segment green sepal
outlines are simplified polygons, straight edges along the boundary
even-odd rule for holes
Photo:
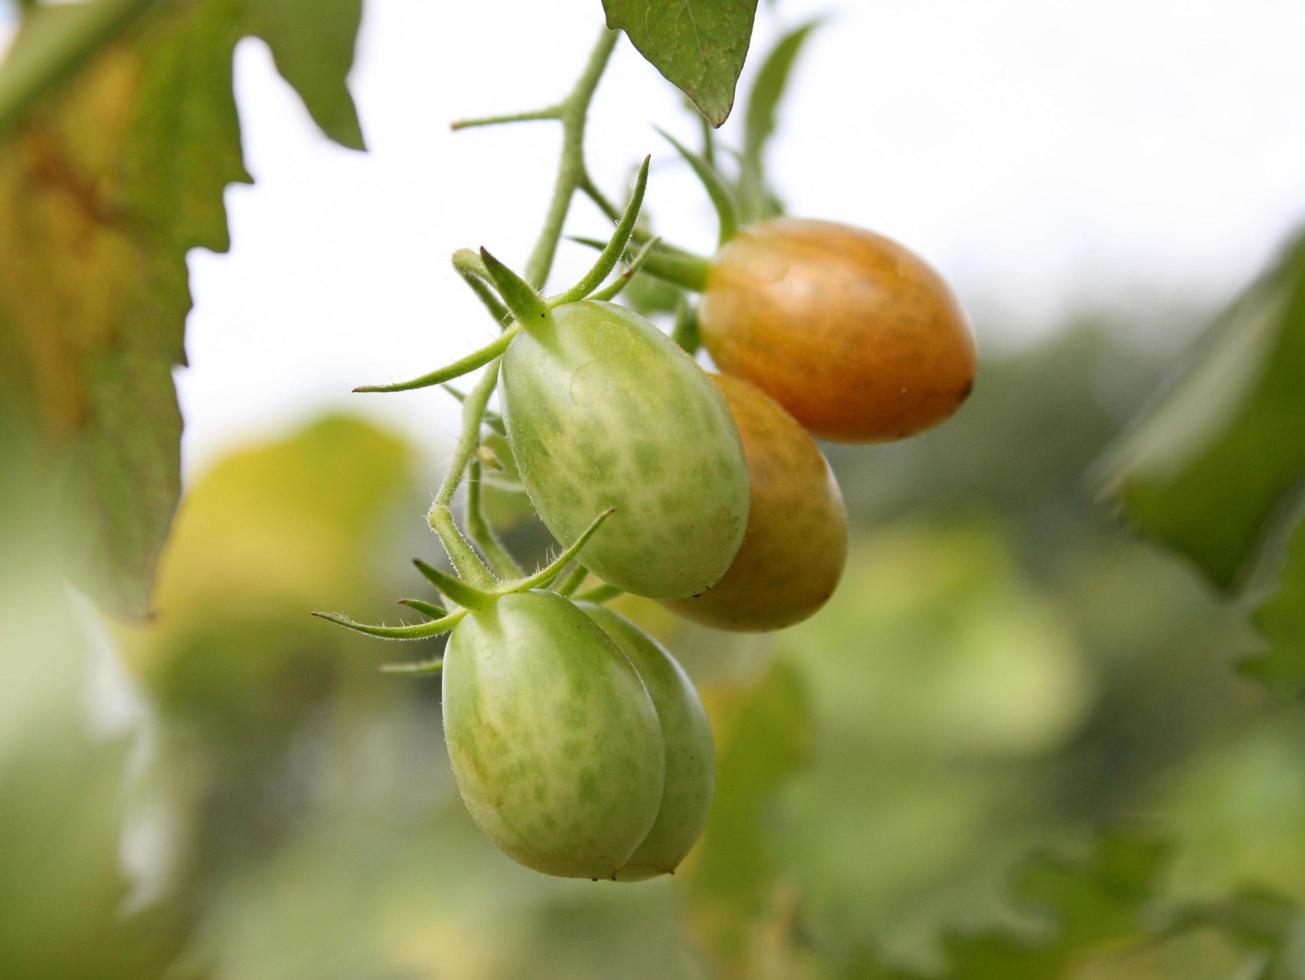
[[[501,329],[507,327],[512,319],[511,313],[503,304],[487,283],[489,276],[482,260],[478,254],[470,249],[463,248],[455,251],[451,257],[451,262],[455,270],[463,280],[475,294]]]
[[[542,297],[529,283],[483,248],[480,248],[480,255],[491,281],[516,320],[523,323],[544,318],[547,314],[547,307]]]
[[[414,559],[414,564],[420,573],[445,596],[462,607],[472,609],[485,607],[494,601],[495,593],[475,587],[449,573],[430,565],[420,559]]]
[[[569,597],[575,592],[588,576],[589,572],[585,566],[578,564],[576,566],[563,582],[558,586],[556,590],[560,595]]]
[[[716,169],[699,155],[690,150],[664,130],[657,128],[657,132],[668,141],[693,170],[706,191],[717,214],[719,225],[718,245],[725,245],[738,231],[738,210],[729,187]]]
[[[574,542],[545,567],[530,576],[507,583],[496,590],[500,595],[524,591],[536,588],[546,588],[563,570],[568,563],[575,559],[584,546],[607,518],[617,510],[610,507],[596,517]]]
[[[378,669],[380,673],[387,674],[417,676],[438,675],[442,673],[443,657],[429,660],[409,663],[395,663],[383,665]]]
[[[354,393],[391,392],[413,390],[441,384],[462,376],[490,362],[503,353],[520,328],[520,324],[515,324],[503,332],[501,336],[488,345],[451,364],[422,376],[407,381],[383,385],[367,385],[354,388]]]
[[[492,430],[502,436],[506,436],[506,426],[502,416],[491,410],[486,409],[483,413],[483,421]],[[441,386],[460,403],[464,403],[467,397],[465,393],[449,384]]]
[[[681,303],[676,312],[676,316],[671,335],[673,340],[688,354],[693,355],[697,352],[701,344],[700,330],[696,306],[685,299]]]
[[[701,292],[705,290],[711,263],[709,259],[680,248],[662,243],[655,247],[643,261],[642,271],[652,276],[694,292]],[[571,241],[596,249],[605,248],[605,242],[584,236],[568,236]]]
[[[598,604],[604,603],[625,594],[624,591],[610,584],[604,583],[574,597],[575,602],[586,602]]]
[[[427,616],[431,619],[439,619],[444,617],[449,614],[445,609],[423,600],[412,598],[404,598],[398,600],[398,604],[411,608]]]
[[[643,265],[652,251],[662,240],[658,237],[654,237],[645,243],[630,261],[626,269],[609,285],[593,293],[590,298],[595,300],[610,301],[620,294],[630,283]]]
[[[651,157],[645,156],[637,175],[632,195],[611,237],[604,245],[598,258],[585,276],[571,288],[549,300],[548,306],[552,307],[584,299],[598,288],[615,267],[624,253],[634,232],[640,210],[645,194]]]
[[[429,622],[396,626],[375,625],[359,623],[342,614],[316,611],[310,614],[362,634],[385,639],[404,640],[419,640],[439,635],[449,631],[466,615],[467,610],[463,609]]]

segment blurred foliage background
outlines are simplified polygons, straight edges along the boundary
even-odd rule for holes
[[[362,137],[345,85],[361,5],[339,0],[305,15],[301,0],[102,0],[76,7],[31,3],[0,87],[0,467],[0,977],[213,980],[491,980],[546,977],[897,980],[1287,980],[1305,977],[1305,646],[1305,523],[1289,538],[1305,463],[1305,245],[1299,243],[1215,323],[1192,369],[1143,425],[1130,423],[1174,377],[1205,311],[1078,311],[1034,346],[986,355],[973,398],[942,428],[895,446],[828,448],[852,517],[850,567],[828,608],[801,626],[770,636],[727,636],[680,622],[656,604],[625,597],[620,606],[680,656],[704,695],[718,743],[718,794],[706,835],[675,877],[629,886],[545,878],[513,864],[476,831],[456,794],[441,739],[439,680],[381,677],[382,662],[435,656],[439,643],[380,644],[309,618],[308,609],[340,609],[369,622],[396,618],[395,596],[424,594],[408,558],[441,556],[422,518],[440,467],[430,451],[358,418],[332,415],[228,454],[194,479],[168,532],[181,482],[173,366],[183,359],[187,248],[227,246],[223,187],[245,178],[229,64],[240,37],[261,36],[324,133],[351,147]],[[749,95],[737,189],[754,218],[780,206],[760,167],[786,77],[808,28],[798,28],[770,54]],[[542,562],[552,543],[508,484],[487,481],[487,507],[524,563]],[[665,315],[679,300],[638,277],[628,299]],[[132,626],[104,617],[70,579],[117,613],[154,612]],[[1172,551],[1159,550],[1121,526],[1111,506]]]
[[[1100,510],[1087,472],[1174,360],[1174,351],[1131,345],[1126,324],[1081,321],[1038,348],[984,362],[972,403],[940,430],[898,446],[830,450],[854,521],[849,572],[828,608],[809,622],[770,637],[730,637],[676,621],[653,603],[623,599],[625,609],[679,652],[706,698],[720,748],[719,794],[707,833],[680,875],[634,886],[547,879],[512,864],[476,832],[456,795],[440,739],[439,681],[380,677],[377,664],[435,652],[366,640],[307,617],[308,608],[346,608],[368,619],[393,618],[392,597],[422,592],[405,559],[439,554],[420,518],[432,468],[417,449],[361,420],[332,416],[219,461],[191,487],[164,555],[153,623],[111,631],[40,565],[43,502],[15,467],[6,470],[5,633],[43,657],[7,658],[0,727],[0,962],[5,976],[149,976],[224,978],[615,977],[1233,977],[1271,961],[1282,976],[1300,976],[1302,925],[1293,903],[1305,900],[1305,712],[1239,675],[1234,660],[1256,646],[1241,612],[1216,599],[1187,565],[1131,537]],[[542,559],[548,541],[534,524],[520,523],[508,538],[525,559]]]

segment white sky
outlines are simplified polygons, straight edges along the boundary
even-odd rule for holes
[[[782,29],[818,12],[836,15],[809,43],[789,96],[771,164],[792,212],[864,225],[904,241],[940,267],[975,314],[981,345],[1005,345],[1050,330],[1077,305],[1160,300],[1218,302],[1254,273],[1305,214],[1305,4],[1295,0],[834,0],[762,3],[752,52],[763,53]],[[353,384],[410,377],[459,356],[490,338],[492,326],[446,264],[455,247],[484,245],[519,266],[537,229],[554,172],[558,133],[548,122],[450,134],[450,119],[550,103],[568,89],[600,24],[599,0],[490,0],[473,4],[369,0],[352,85],[371,152],[338,150],[318,134],[259,42],[245,41],[237,52],[237,82],[248,164],[259,183],[227,193],[234,246],[229,255],[191,254],[195,307],[187,329],[191,368],[177,374],[187,425],[183,446],[188,474],[233,443],[283,429],[330,406],[364,410],[402,425],[428,446],[447,448],[453,427],[449,399],[439,392],[350,396]],[[648,201],[663,235],[705,251],[713,229],[703,197],[650,130],[654,121],[688,138],[694,131],[668,84],[623,44],[599,95],[591,125],[591,170],[617,196],[633,162],[649,151],[664,163],[650,181]],[[601,235],[606,226],[587,204],[575,209],[573,229]],[[584,266],[589,254],[573,246],[562,255],[557,282]]]

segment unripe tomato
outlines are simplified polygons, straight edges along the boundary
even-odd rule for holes
[[[659,718],[665,750],[665,775],[661,804],[653,827],[616,876],[619,880],[635,881],[673,872],[700,835],[706,823],[714,790],[715,749],[704,707],[689,677],[664,647],[629,620],[600,605],[581,603],[577,604],[615,641],[637,670],[648,691]]]
[[[473,611],[454,629],[445,652],[443,674],[444,731],[459,792],[478,826],[508,856],[537,871],[567,877],[610,878],[623,868],[652,827],[662,801],[665,754],[657,712],[637,671],[604,630],[568,600],[552,592],[532,591],[504,596],[488,608]]]
[[[609,583],[636,594],[658,598],[682,597],[702,591],[722,577],[737,552],[747,521],[748,491],[743,451],[729,410],[700,367],[650,322],[630,311],[607,302],[583,301],[558,307],[511,342],[502,364],[505,421],[520,477],[541,519],[559,541],[569,545],[601,511],[616,507],[616,512],[585,547],[583,563]]]
[[[726,375],[711,377],[722,392],[739,428],[747,461],[751,497],[747,532],[736,558],[722,580],[698,596],[663,603],[679,615],[718,629],[744,631],[776,630],[796,623],[815,613],[833,593],[844,568],[847,546],[846,515],[839,488],[823,455],[810,436],[779,404],[748,382]]]
[[[723,247],[712,263],[699,313],[702,341],[722,371],[747,379],[773,397],[813,434],[836,441],[871,442],[902,438],[932,426],[951,415],[971,392],[976,366],[976,347],[967,319],[945,282],[923,260],[892,240],[874,233],[830,222],[780,218],[747,227]]]

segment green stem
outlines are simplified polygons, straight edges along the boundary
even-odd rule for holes
[[[501,115],[471,118],[456,121],[450,124],[451,129],[456,130],[528,121],[549,120],[557,120],[561,118],[563,106],[557,105],[539,109]]]
[[[506,549],[484,517],[482,510],[482,494],[481,465],[479,460],[473,458],[470,463],[467,484],[465,523],[468,534],[472,541],[487,558],[491,568],[502,578],[516,578],[524,575],[524,570]]]
[[[595,91],[618,38],[618,32],[604,29],[575,87],[562,103],[560,116],[563,127],[563,142],[557,178],[543,227],[525,267],[525,278],[537,289],[543,289],[552,266],[572,198],[587,180],[584,158],[584,137],[588,111]]]
[[[472,456],[479,445],[481,423],[486,406],[498,380],[499,362],[495,361],[485,371],[462,405],[462,426],[451,462],[428,515],[428,522],[439,537],[455,569],[470,584],[479,588],[491,588],[494,584],[494,577],[462,534],[452,516],[451,505],[458,486]]]
[[[589,182],[584,159],[584,137],[589,106],[618,38],[618,32],[604,29],[571,93],[554,109],[464,121],[462,125],[484,125],[535,118],[558,118],[563,126],[563,143],[557,178],[545,220],[527,263],[525,279],[536,289],[542,289],[551,270],[573,195]],[[427,520],[442,542],[457,573],[475,588],[493,588],[494,576],[455,523],[451,510],[453,498],[472,457],[480,443],[480,432],[486,406],[498,382],[499,362],[493,362],[463,402],[461,430],[452,461],[429,512]],[[479,539],[482,527],[492,537],[476,502],[469,507],[469,531]],[[461,264],[454,258],[464,276],[477,277],[482,273],[464,258]],[[496,565],[501,557],[512,561],[505,551],[497,557],[490,545],[485,552]],[[510,341],[511,328],[503,336]]]

